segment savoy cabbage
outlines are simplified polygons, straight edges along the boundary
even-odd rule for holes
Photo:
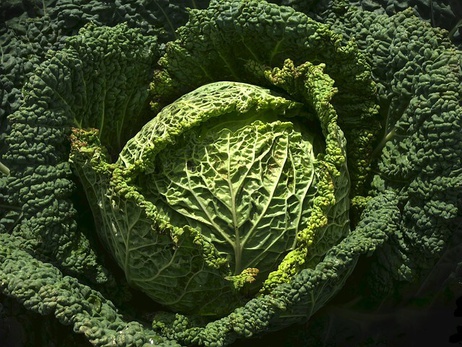
[[[344,283],[355,278],[368,303],[380,298],[400,296],[426,280],[430,272],[449,254],[449,277],[459,259],[462,175],[461,88],[460,54],[445,32],[422,21],[409,9],[391,16],[365,11],[341,1],[307,2],[302,8],[294,1],[288,4],[311,15],[317,6],[324,5],[312,18],[289,7],[253,0],[214,0],[207,6],[193,2],[154,2],[153,10],[136,11],[136,2],[122,3],[108,12],[96,10],[88,19],[73,16],[73,6],[27,25],[47,29],[53,50],[30,55],[35,63],[5,82],[7,124],[2,118],[2,163],[5,167],[0,183],[2,201],[0,232],[0,292],[18,300],[26,309],[43,315],[50,314],[95,345],[193,345],[220,346],[308,320],[331,299],[349,295]],[[158,304],[148,314],[128,300],[142,292]],[[76,33],[77,21],[91,22]],[[367,256],[367,269],[357,265]]]

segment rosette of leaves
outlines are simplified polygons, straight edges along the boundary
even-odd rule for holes
[[[19,221],[3,220],[0,251],[2,292],[18,299],[29,309],[44,314],[52,313],[63,323],[72,325],[95,345],[142,345],[146,343],[217,346],[306,320],[342,289],[361,256],[376,253],[376,276],[368,277],[386,289],[396,280],[413,281],[439,257],[452,234],[446,223],[457,216],[460,202],[460,137],[455,115],[460,115],[458,58],[446,37],[406,12],[391,18],[338,6],[328,17],[333,29],[289,8],[252,0],[216,1],[204,10],[191,10],[189,22],[176,31],[176,40],[163,45],[122,24],[113,28],[89,26],[41,65],[24,89],[24,104],[10,117],[11,128],[7,136],[10,176],[3,180],[10,200],[18,201],[24,217]],[[116,271],[108,275],[104,265],[114,258],[133,291],[141,290],[172,313],[157,314],[151,328],[127,320],[135,310],[111,302],[112,278],[124,283]],[[94,230],[107,251],[103,251],[76,219],[74,182],[78,179],[93,211]],[[425,38],[421,50],[413,51],[418,40],[410,38],[407,28]],[[428,105],[435,95],[445,95],[436,106]],[[416,250],[420,244],[426,247],[425,262]],[[454,146],[450,157],[443,148]],[[432,156],[421,156],[430,147]]]

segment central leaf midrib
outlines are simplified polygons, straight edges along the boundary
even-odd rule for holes
[[[232,156],[230,145],[231,139],[230,132],[227,135],[227,177],[226,177],[230,193],[231,200],[230,205],[231,211],[235,238],[233,246],[235,257],[235,274],[239,273],[241,269],[242,254],[242,250],[239,230],[237,214],[236,205],[236,197],[232,182],[231,167],[231,154]]]

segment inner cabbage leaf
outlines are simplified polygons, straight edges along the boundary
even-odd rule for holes
[[[303,139],[302,134],[294,130],[291,122],[276,121],[271,123],[256,121],[234,131],[227,128],[234,123],[224,121],[227,127],[218,131],[214,126],[204,134],[192,132],[178,145],[159,154],[156,167],[159,171],[147,178],[143,184],[145,197],[161,209],[168,219],[180,225],[188,225],[199,230],[200,234],[215,246],[220,254],[229,260],[233,274],[238,276],[244,269],[255,268],[259,270],[258,278],[265,278],[270,270],[274,269],[288,251],[295,247],[297,233],[301,228],[306,227],[316,189],[315,155],[311,138]]]

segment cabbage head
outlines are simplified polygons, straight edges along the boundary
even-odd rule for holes
[[[244,302],[246,297],[288,281],[301,268],[315,265],[329,248],[349,232],[349,178],[346,162],[346,140],[337,123],[337,115],[330,101],[335,92],[332,79],[323,72],[323,66],[306,63],[295,70],[288,60],[284,69],[268,71],[268,79],[286,78],[294,84],[296,72],[305,103],[294,101],[290,96],[246,83],[222,81],[204,85],[185,95],[164,108],[125,144],[115,164],[108,164],[94,132],[74,131],[76,160],[87,161],[80,169],[87,182],[95,212],[100,222],[98,231],[112,254],[124,271],[129,282],[172,310],[205,315],[222,315]]]

